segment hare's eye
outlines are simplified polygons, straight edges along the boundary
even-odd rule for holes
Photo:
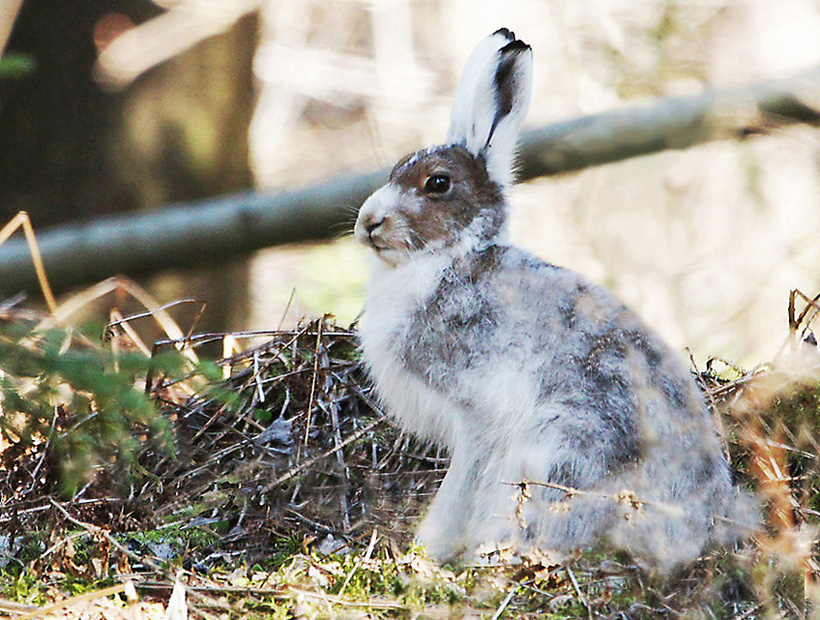
[[[425,191],[430,193],[441,194],[445,193],[450,189],[451,185],[450,177],[444,174],[436,174],[427,178],[424,187]]]

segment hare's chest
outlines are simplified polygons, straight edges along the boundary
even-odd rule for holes
[[[414,319],[437,286],[444,268],[442,261],[431,260],[426,264],[422,260],[394,269],[376,265],[368,288],[364,311],[359,326],[363,357],[376,386],[379,395],[391,414],[398,418],[402,425],[412,431],[446,441],[449,430],[442,421],[437,419],[443,403],[433,402],[438,398],[421,379],[409,370],[403,356],[409,344],[421,336],[413,333]]]
[[[418,260],[399,267],[391,268],[380,262],[375,263],[367,291],[364,312],[360,322],[360,335],[366,356],[378,351],[399,353],[400,345],[413,336],[409,332],[412,326],[413,319],[438,287],[446,263],[430,257],[424,260]]]

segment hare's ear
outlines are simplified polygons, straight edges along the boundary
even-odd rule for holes
[[[508,29],[501,29],[484,39],[476,48],[468,59],[462,74],[453,105],[447,144],[461,144],[474,155],[483,157],[491,179],[503,186],[511,184],[513,158],[519,131],[527,112],[531,93],[532,71],[532,54],[529,46],[516,38]]]

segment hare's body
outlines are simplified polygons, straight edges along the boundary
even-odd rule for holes
[[[360,325],[363,356],[386,407],[405,428],[449,447],[452,464],[418,532],[432,556],[443,560],[473,553],[482,545],[509,544],[564,550],[586,545],[603,536],[664,568],[696,557],[709,540],[729,538],[724,517],[742,514],[710,417],[700,393],[682,362],[612,295],[570,271],[543,262],[505,242],[510,158],[529,95],[530,48],[502,29],[483,42],[469,60],[455,101],[449,143],[413,154],[396,164],[388,183],[369,198],[360,211],[355,234],[378,255]],[[532,480],[525,499],[514,483]]]
[[[589,544],[602,535],[664,565],[695,557],[712,535],[715,517],[731,512],[726,503],[734,497],[729,474],[702,398],[683,365],[616,299],[567,270],[543,263],[514,247],[493,245],[446,259],[437,253],[395,268],[376,266],[361,324],[362,349],[380,395],[403,426],[450,448],[452,465],[420,528],[419,537],[435,558],[453,558],[484,545],[515,543],[565,550]],[[534,486],[519,519],[515,514],[520,491],[509,483],[524,481],[546,482],[590,492],[560,506],[550,506],[566,495],[560,489]],[[646,504],[639,508],[614,496],[627,489]]]

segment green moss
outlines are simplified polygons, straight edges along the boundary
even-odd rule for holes
[[[49,601],[47,588],[35,572],[17,567],[13,567],[0,570],[0,593],[5,598],[14,602],[31,605],[44,605]]]
[[[153,543],[167,543],[181,548],[204,547],[217,542],[220,538],[217,532],[210,528],[174,526],[157,529],[129,533],[127,537],[142,544]]]

